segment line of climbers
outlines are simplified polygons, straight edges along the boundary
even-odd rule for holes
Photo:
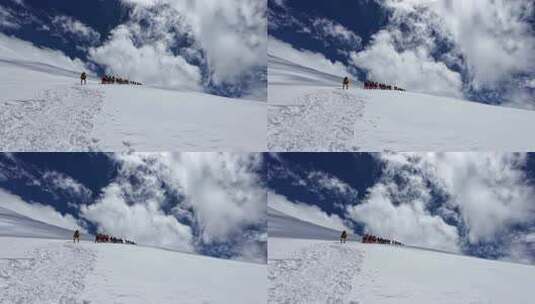
[[[371,89],[390,90],[405,91],[405,89],[400,88],[396,86],[388,85],[385,84],[372,81],[365,81],[364,84],[364,89]]]
[[[135,245],[137,244],[133,241],[128,240],[119,238],[105,234],[97,233],[95,237],[95,242],[98,243],[117,243],[126,244]]]
[[[404,245],[400,242],[379,237],[374,235],[368,234],[364,234],[362,238],[362,243],[371,243],[386,244],[402,246]]]
[[[142,85],[142,83],[128,80],[129,79],[124,79],[119,77],[104,75],[101,79],[101,84],[125,84],[138,85]]]

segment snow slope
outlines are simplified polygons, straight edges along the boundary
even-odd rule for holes
[[[70,239],[72,232],[27,218],[3,208],[0,211],[0,226],[2,233],[0,237],[0,303],[127,303],[266,303],[266,265],[261,265],[213,258],[147,247],[118,244],[97,244],[90,241],[84,241],[74,245]]]
[[[285,237],[270,237],[268,244],[268,258],[269,280],[268,303],[346,303],[350,304],[379,303],[533,303],[532,291],[535,274],[534,266],[495,261],[414,248],[374,244],[364,244],[351,240],[345,244],[339,244],[336,238],[327,238],[320,240],[315,237],[314,223],[306,223],[304,228],[311,237],[303,238],[294,238],[291,233],[296,228],[298,236],[302,236],[298,228],[303,222],[285,215],[288,226]],[[323,227],[316,226],[319,235],[323,234]],[[270,224],[274,214],[269,215]]]
[[[355,82],[349,90],[341,90],[341,80],[344,75],[333,75],[297,64],[283,58],[284,54],[270,54],[268,72],[268,149],[272,151],[474,151],[535,151],[535,142],[531,135],[531,130],[535,130],[535,111],[531,111],[495,106],[449,98],[409,92],[370,90],[363,90],[361,84]]]
[[[91,150],[114,151],[153,151],[176,150],[199,151],[215,150],[220,151],[264,151],[266,146],[266,104],[262,102],[232,99],[196,92],[173,91],[146,86],[114,85],[101,85],[91,76],[86,87],[79,84],[80,64],[57,59],[58,54],[50,55],[51,50],[42,50],[5,36],[0,36],[0,151],[84,151]]]
[[[73,231],[32,219],[26,216],[17,213],[11,210],[1,207],[0,208],[0,236],[11,236],[15,235],[19,237],[27,237],[50,238],[68,239],[72,238]],[[88,235],[87,239],[89,239]]]
[[[294,218],[272,208],[268,206],[268,214],[269,218],[268,227],[268,233],[269,237],[297,238],[314,239],[337,239],[341,232],[335,230],[320,226],[301,220]]]

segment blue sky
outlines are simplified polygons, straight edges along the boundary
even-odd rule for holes
[[[413,91],[460,98],[493,104],[500,104],[531,109],[535,108],[535,49],[535,7],[531,0],[509,1],[499,1],[455,2],[443,0],[435,1],[404,1],[386,0],[342,1],[268,0],[269,12],[269,22],[268,31],[271,38],[290,44],[294,49],[321,54],[334,63],[339,62],[346,66],[347,72],[362,80],[368,79],[396,84]]]
[[[143,244],[219,257],[261,262],[265,259],[266,240],[264,172],[265,168],[260,154],[222,154],[216,153],[168,154],[51,153],[31,153],[9,154],[0,154],[0,205],[33,218],[69,229],[80,227],[89,233],[100,231],[131,239]],[[43,206],[48,207],[43,213]]]
[[[88,68],[99,74],[106,72],[157,86],[180,89],[193,89],[224,96],[238,97],[251,96],[257,99],[265,98],[266,69],[265,54],[265,4],[245,1],[225,1],[206,7],[200,2],[193,4],[180,0],[153,1],[131,0],[102,0],[78,1],[54,0],[50,1],[28,0],[0,0],[1,15],[0,32],[32,43],[38,46],[61,51],[68,57],[80,59],[88,64]],[[253,20],[245,30],[236,26],[243,20]],[[236,41],[230,45],[222,46],[219,40]]]
[[[530,263],[535,263],[535,168],[535,154],[443,153],[404,153],[400,154],[334,153],[281,153],[266,157],[269,169],[268,184],[271,193],[269,201],[274,200],[282,209],[291,206],[300,210],[299,216],[304,219],[317,220],[320,224],[338,229],[346,227],[358,234],[368,232],[399,240],[407,244],[458,252],[493,259],[499,259]]]

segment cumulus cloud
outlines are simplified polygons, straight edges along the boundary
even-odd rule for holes
[[[183,250],[198,250],[207,246],[220,246],[227,255],[237,254],[233,258],[251,259],[251,254],[259,251],[255,249],[259,246],[256,233],[265,233],[266,210],[266,193],[256,172],[262,162],[260,154],[217,153],[131,153],[112,155],[119,166],[118,177],[107,188],[98,202],[81,208],[82,215],[98,225],[102,230],[135,238],[138,242]],[[265,254],[256,258],[263,259]]]
[[[141,71],[151,65],[157,65],[148,71],[164,69],[161,76],[153,73],[144,77],[146,83],[157,81],[161,84],[164,80],[173,81],[168,78],[179,78],[170,85],[180,84],[190,88],[200,86],[201,77],[196,67],[203,67],[207,73],[204,81],[215,85],[228,84],[240,84],[246,77],[253,77],[257,69],[266,66],[266,1],[233,0],[219,1],[208,1],[169,0],[161,1],[139,0],[123,0],[134,4],[132,20],[116,29],[114,33],[101,49],[95,49],[92,53],[94,60],[107,66],[116,73],[139,71],[135,76],[142,77]],[[176,45],[184,36],[191,40],[185,47]],[[114,65],[116,58],[123,59],[138,59],[133,61],[122,61],[122,66]],[[141,34],[146,31],[160,34],[149,36]],[[179,39],[167,39],[176,35]],[[128,57],[122,57],[121,53],[126,53]],[[177,27],[177,21],[183,25]],[[154,17],[145,18],[148,14]],[[177,52],[177,47],[183,50]],[[139,26],[143,22],[143,29]],[[115,59],[104,60],[111,57]]]
[[[491,85],[515,74],[525,72],[533,72],[535,68],[535,37],[528,19],[534,11],[534,3],[528,0],[510,1],[502,0],[496,1],[484,0],[466,2],[444,1],[437,1],[429,5],[429,9],[433,11],[441,20],[443,30],[447,31],[457,45],[467,62],[474,79],[474,85]]]
[[[150,44],[136,45],[135,42],[136,33],[129,27],[122,25],[112,31],[111,38],[103,45],[97,48],[90,49],[90,53],[91,59],[105,66],[107,74],[117,75],[145,83],[166,87],[199,90],[201,78],[199,67],[189,63],[181,56],[176,56],[170,52],[168,45],[162,41],[155,41]],[[141,31],[140,27],[135,29]]]
[[[307,222],[313,223],[317,225],[336,230],[345,230],[352,231],[348,226],[338,215],[334,214],[329,215],[317,206],[297,201],[295,202],[290,201],[284,196],[270,191],[268,194],[268,206],[285,214]]]
[[[183,189],[187,204],[191,206],[200,225],[202,240],[209,243],[223,240],[237,234],[248,226],[260,224],[265,221],[266,199],[266,193],[259,183],[259,178],[254,171],[260,164],[261,160],[259,154],[195,153],[179,154],[175,174],[180,174],[179,185]]]
[[[465,78],[466,89],[475,90],[492,90],[505,91],[501,98],[512,102],[518,106],[532,101],[531,93],[517,94],[510,93],[521,89],[516,83],[520,75],[532,75],[535,70],[535,35],[530,21],[533,17],[535,6],[531,0],[508,1],[504,0],[450,1],[445,0],[433,1],[409,1],[388,0],[380,2],[392,12],[389,26],[377,34],[373,42],[362,55],[354,54],[355,63],[371,71],[374,77],[383,77],[387,80],[405,81],[404,74],[413,71],[424,72],[425,77],[419,78],[422,85],[431,87],[428,92],[456,96],[459,92],[459,84],[456,73],[462,73]],[[382,70],[390,67],[391,61],[396,61],[398,72],[390,71],[385,75]],[[407,85],[411,89],[426,90],[422,86],[409,81]],[[437,91],[436,87],[441,79],[446,83]],[[421,62],[420,66],[414,64],[415,59]],[[366,63],[366,59],[372,59],[372,63]],[[402,35],[398,34],[400,29],[404,29]]]
[[[35,220],[60,227],[71,230],[77,229],[85,233],[86,231],[82,223],[71,215],[69,214],[62,214],[49,205],[47,205],[35,202],[26,202],[20,197],[12,194],[0,188],[0,206]]]
[[[533,187],[525,182],[525,174],[521,168],[526,160],[526,154],[493,154],[471,153],[445,153],[441,154],[428,154],[421,158],[416,158],[413,163],[417,166],[433,172],[432,177],[437,179],[437,184],[443,186],[443,190],[449,193],[448,208],[459,208],[461,216],[468,228],[468,240],[472,243],[491,241],[501,234],[506,233],[515,225],[527,224],[535,220],[535,207],[532,201],[535,194]]]
[[[397,205],[393,203],[393,198],[395,186],[391,184],[387,185],[380,183],[369,190],[369,193],[362,204],[347,207],[348,217],[357,222],[364,224],[367,232],[389,238],[398,240],[411,245],[416,245],[453,251],[459,251],[459,238],[457,228],[444,222],[442,218],[436,215],[432,215],[427,211],[425,206],[427,202],[421,199],[415,199],[401,203]]]
[[[126,201],[119,185],[115,184],[111,184],[104,191],[101,199],[94,204],[88,205],[83,205],[80,211],[82,216],[86,219],[90,221],[98,224],[99,231],[134,240],[139,243],[189,252],[193,251],[192,236],[192,232],[190,227],[179,222],[174,216],[165,214],[161,211],[157,201],[150,199],[141,203],[129,205]]]
[[[348,207],[348,212],[351,218],[366,225],[371,232],[400,238],[404,241],[436,248],[455,249],[455,244],[460,249],[475,248],[489,244],[497,255],[511,259],[521,256],[529,256],[524,253],[532,246],[522,240],[522,229],[529,229],[535,219],[534,186],[528,183],[523,169],[526,163],[527,155],[518,153],[501,154],[483,153],[386,153],[378,155],[379,160],[385,165],[384,175],[378,184],[373,187],[365,200],[359,205]]]
[[[100,34],[90,27],[83,23],[69,16],[61,15],[54,17],[51,22],[56,27],[60,29],[63,33],[67,33],[72,35],[81,40],[86,41],[92,44],[99,42],[100,38]]]
[[[359,67],[369,71],[369,78],[385,83],[389,83],[418,92],[422,92],[434,94],[458,97],[462,96],[462,90],[463,84],[460,74],[449,69],[444,63],[435,61],[431,56],[428,48],[421,46],[399,52],[395,45],[393,35],[390,31],[383,30],[374,36],[371,46],[360,52],[351,52],[352,63]],[[402,35],[399,31],[397,35]]]

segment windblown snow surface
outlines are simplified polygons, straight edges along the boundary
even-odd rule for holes
[[[269,50],[268,61],[268,150],[273,151],[472,151],[535,151],[535,142],[531,133],[535,128],[535,111],[521,110],[411,92],[368,90],[362,89],[362,84],[354,83],[349,90],[341,90],[342,75],[333,75],[286,60],[283,53]]]
[[[266,266],[207,257],[147,247],[118,244],[97,244],[90,241],[82,241],[75,245],[70,239],[72,233],[65,229],[37,221],[1,207],[0,215],[0,303],[4,304],[51,303],[57,304],[122,303],[195,303],[199,304],[218,303],[266,303]]]
[[[0,151],[166,151],[170,150],[199,151],[263,151],[266,147],[266,104],[262,102],[234,99],[196,92],[166,90],[148,86],[118,85],[102,85],[91,75],[86,86],[81,86],[79,79],[81,63],[75,64],[66,60],[55,60],[60,55],[50,50],[42,50],[28,44],[0,34]]]
[[[341,304],[388,303],[449,303],[468,303],[472,304],[485,303],[520,303],[527,304],[533,302],[533,283],[535,279],[535,266],[481,259],[419,248],[360,243],[357,236],[350,236],[350,240],[345,244],[340,244],[337,239],[339,232],[291,217],[285,216],[279,211],[269,208],[268,276],[269,280],[268,303],[337,303]],[[332,237],[324,237],[336,234]]]

